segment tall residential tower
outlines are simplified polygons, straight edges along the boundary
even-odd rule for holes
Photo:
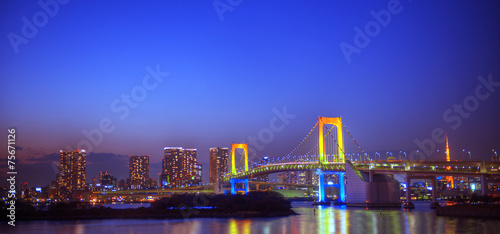
[[[81,198],[81,193],[85,188],[85,183],[86,177],[85,173],[86,169],[86,153],[85,149],[80,149],[73,151],[66,151],[60,150],[60,162],[58,178],[57,177],[58,185],[58,194],[60,198],[67,199],[76,199]]]
[[[185,149],[181,147],[164,147],[164,156],[162,166],[162,172],[160,176],[160,186],[164,187],[175,188],[194,186],[201,185],[202,181],[202,166],[197,160],[197,149]]]
[[[150,186],[149,185],[148,181],[149,179],[149,169],[150,171],[149,162],[149,155],[137,156],[133,156],[131,155],[129,159],[129,187],[132,189],[143,189]]]
[[[210,148],[209,153],[209,183],[214,184],[217,180],[222,175],[227,172],[228,158],[228,148],[214,147],[216,148]]]

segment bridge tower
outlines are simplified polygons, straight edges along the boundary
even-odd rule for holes
[[[235,161],[235,153],[236,149],[243,149],[244,159],[244,166],[245,172],[248,171],[248,143],[232,143],[231,152],[231,171],[232,175],[236,175],[237,174]],[[231,185],[231,193],[234,194],[238,191],[241,191],[241,189],[236,189],[236,184],[240,183],[244,184],[244,188],[245,194],[248,194],[249,189],[248,178],[246,179],[236,179],[232,178],[230,179]]]
[[[324,147],[325,149],[324,142],[324,136],[323,129],[325,125],[330,124],[337,128],[336,129],[337,144],[338,148],[337,149],[339,154],[338,161],[336,162],[340,162],[344,163],[345,161],[344,148],[344,144],[342,130],[342,124],[341,117],[318,117],[318,134],[319,144],[318,142],[319,150],[319,159],[321,164],[323,164],[328,163],[326,158],[325,156]]]
[[[344,143],[342,129],[342,124],[341,117],[318,117],[318,135],[319,157],[319,164],[323,165],[329,163],[325,153],[324,136],[323,129],[325,125],[329,124],[333,125],[332,128],[335,126],[336,130],[337,149],[339,156],[336,161],[340,163],[345,163]],[[339,188],[339,199],[338,201],[342,203],[345,202],[345,187],[344,178],[345,172],[335,172],[339,179],[339,184],[332,185]],[[319,203],[326,203],[325,185],[324,176],[322,168],[319,172]]]
[[[243,149],[244,153],[243,151],[244,155],[245,171],[248,171],[248,143],[242,143],[240,144],[236,143],[232,143],[231,156],[231,172],[233,175],[237,174],[235,160],[235,153],[236,149]]]

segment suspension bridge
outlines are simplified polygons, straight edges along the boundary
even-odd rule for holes
[[[318,177],[318,204],[326,204],[325,187],[331,186],[339,189],[338,202],[346,202],[346,173],[349,182],[347,188],[349,203],[399,202],[399,195],[395,195],[399,190],[399,183],[395,183],[393,175],[398,174],[405,174],[408,187],[411,179],[430,179],[435,188],[437,176],[465,176],[481,178],[482,194],[486,194],[486,181],[500,179],[500,163],[492,162],[450,161],[448,149],[448,160],[438,161],[425,161],[413,162],[391,158],[387,160],[373,160],[359,145],[343,123],[341,117],[318,117],[318,121],[300,142],[288,154],[274,158],[263,164],[263,160],[248,147],[248,143],[233,143],[231,148],[231,169],[230,173],[223,175],[220,181],[231,183],[231,193],[235,194],[241,191],[245,193],[249,192],[249,180],[268,174],[291,171],[311,171]],[[338,179],[336,184],[331,183],[325,184],[324,174],[334,174]],[[257,158],[260,162],[248,162],[250,153]],[[410,198],[409,189],[407,189],[407,205],[409,209],[412,205]],[[353,161],[351,155],[359,155],[359,160]],[[241,151],[241,156],[238,164],[236,163],[239,151]],[[436,203],[435,189],[433,189],[433,199]],[[348,141],[344,141],[344,135],[349,135]]]

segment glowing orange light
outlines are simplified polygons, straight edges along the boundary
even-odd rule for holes
[[[326,117],[318,117],[319,143],[319,153],[320,163],[326,163],[326,157],[325,159],[324,154],[325,156],[324,149],[323,128],[325,124],[331,124],[335,126],[333,127],[336,127],[337,136],[338,150],[339,153],[338,162],[344,162],[344,147],[342,131],[342,124],[341,117],[332,117],[334,118]]]
[[[232,160],[231,158],[232,174],[234,175],[236,174],[235,155],[235,150],[238,149],[243,149],[245,165],[245,171],[248,171],[248,143],[236,144],[238,143],[233,143],[232,145],[231,156]]]

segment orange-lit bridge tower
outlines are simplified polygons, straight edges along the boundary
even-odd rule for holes
[[[331,127],[336,129],[336,143],[338,154],[337,163],[345,163],[344,141],[342,129],[343,125],[342,124],[341,117],[318,117],[318,134],[319,160],[318,164],[323,165],[329,163],[327,157],[325,157],[325,149],[323,129],[326,125],[334,125]],[[326,199],[324,175],[323,170],[319,170],[319,195],[318,204],[327,203]],[[345,172],[335,172],[339,179],[339,184],[333,185],[339,188],[339,202],[345,202],[345,185],[344,180]]]
[[[248,171],[248,143],[232,143],[231,152],[231,172],[232,176],[237,174],[236,166],[235,153],[236,149],[243,149],[244,163],[244,172]],[[247,194],[248,194],[249,189],[249,185],[248,178],[246,179],[239,179],[231,178],[230,183],[231,181],[231,193],[234,194],[238,191],[244,191],[246,195]],[[244,188],[242,189],[236,189],[236,184],[238,184],[240,183],[244,184]]]

